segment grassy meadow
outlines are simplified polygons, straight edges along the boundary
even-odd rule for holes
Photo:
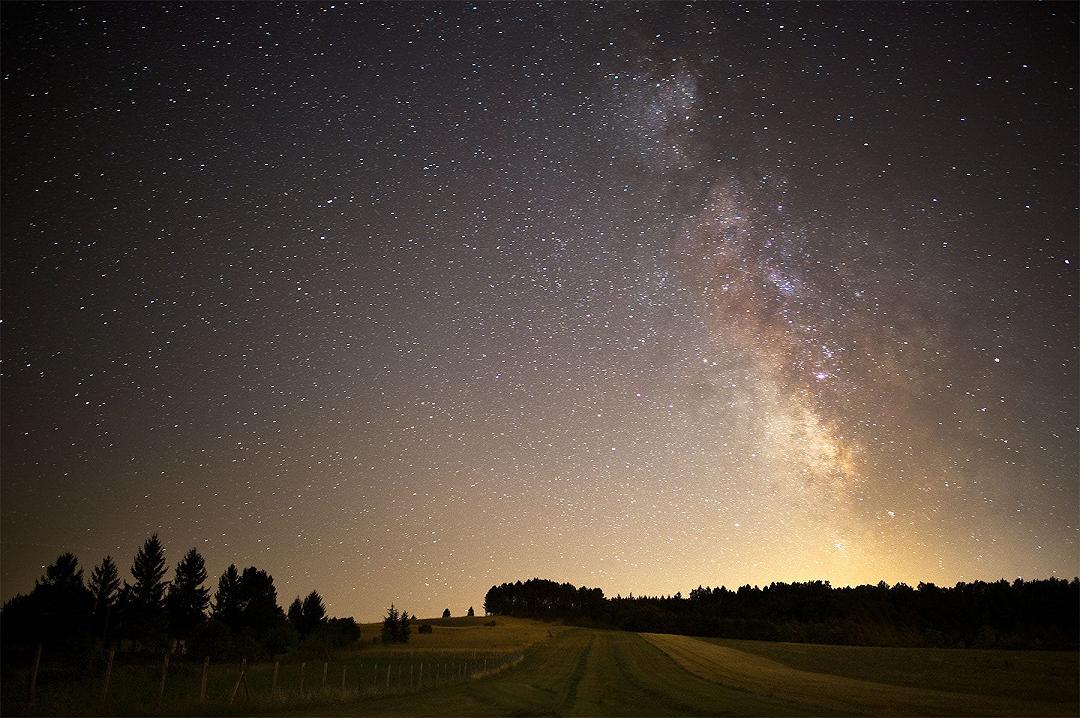
[[[274,663],[251,664],[238,691],[239,664],[212,665],[208,674],[206,703],[198,702],[202,662],[178,661],[171,665],[159,706],[161,662],[115,664],[108,702],[101,704],[104,666],[60,669],[43,658],[35,706],[26,703],[27,666],[4,666],[3,714],[138,715],[404,715],[1078,715],[1077,652],[878,648],[741,641],[575,628],[499,616],[491,627],[485,618],[430,619],[432,634],[413,634],[408,644],[385,646],[370,639],[379,635],[377,624],[363,625],[364,642],[325,661],[295,656],[280,662],[275,696],[271,697]]]

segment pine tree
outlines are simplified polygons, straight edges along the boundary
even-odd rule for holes
[[[298,595],[290,605],[287,614],[287,618],[302,639],[305,635],[303,617],[303,609],[301,600]]]
[[[471,617],[475,615],[475,614],[474,610],[472,606],[470,606],[467,612],[467,616]]]
[[[259,632],[268,630],[272,627],[279,627],[286,622],[285,613],[277,603],[277,595],[272,576],[265,571],[252,566],[244,569],[239,578],[236,594],[240,625]]]
[[[167,616],[165,609],[166,584],[163,580],[166,572],[165,548],[155,534],[146,540],[135,556],[131,571],[134,581],[128,593],[128,605],[125,609],[123,618],[124,632],[130,637],[138,639],[145,650],[156,650],[167,637]]]
[[[120,583],[118,568],[108,554],[98,566],[93,569],[90,578],[89,587],[94,599],[94,606],[93,613],[96,629],[103,637],[107,638],[112,610],[116,604]]]
[[[47,567],[44,575],[38,579],[37,585],[67,589],[83,586],[83,572],[78,565],[78,560],[73,553],[65,553],[58,556],[55,562]]]
[[[33,609],[31,613],[32,631],[37,641],[47,644],[59,644],[73,641],[77,635],[84,634],[91,625],[90,621],[93,609],[93,597],[82,581],[83,572],[79,567],[77,558],[72,553],[64,553],[57,557],[56,561],[48,566],[28,598]]]
[[[226,624],[231,628],[238,628],[240,620],[240,607],[239,603],[240,581],[240,576],[235,564],[231,564],[219,578],[218,587],[214,597],[212,617]]]
[[[405,611],[402,611],[398,625],[398,630],[397,641],[403,643],[408,642],[411,633],[409,613]]]
[[[383,622],[382,635],[382,643],[393,643],[398,641],[398,635],[400,627],[399,613],[392,603]]]
[[[166,601],[168,610],[171,630],[176,637],[189,638],[195,629],[205,620],[205,613],[209,603],[209,589],[203,585],[207,578],[204,559],[193,547],[176,566],[174,579],[170,585]]]
[[[445,608],[442,614],[442,618],[446,619],[451,617],[451,614],[449,608]]]
[[[146,540],[135,557],[131,572],[135,581],[132,587],[132,600],[138,607],[152,614],[163,610],[166,586],[163,580],[166,570],[165,550],[156,533]]]
[[[326,620],[326,611],[324,603],[321,597],[314,589],[304,600],[302,605],[303,625],[304,626],[303,635],[306,635]]]

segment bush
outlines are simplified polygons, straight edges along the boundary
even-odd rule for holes
[[[431,634],[433,631],[432,626],[428,624],[421,624],[418,628],[418,633],[423,634]]]
[[[227,625],[217,619],[210,619],[197,628],[190,641],[188,652],[190,656],[201,657],[209,656],[214,661],[232,657],[233,653],[230,629]]]
[[[296,651],[296,656],[302,659],[327,661],[331,659],[332,649],[328,640],[324,637],[318,636],[313,634],[309,636],[300,643]]]
[[[359,626],[351,616],[346,618],[331,618],[316,626],[311,632],[309,639],[314,638],[323,641],[332,648],[346,648],[360,640],[361,634]]]

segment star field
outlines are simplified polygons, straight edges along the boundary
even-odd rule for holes
[[[3,4],[2,573],[4,598],[26,589],[60,551],[73,550],[87,567],[110,552],[124,570],[146,534],[160,532],[173,564],[190,545],[201,550],[214,577],[231,562],[268,569],[283,601],[317,588],[334,614],[374,620],[392,600],[423,617],[479,605],[491,584],[537,576],[603,587],[608,594],[676,593],[697,586],[821,578],[840,584],[1078,574],[1076,6],[1048,5],[313,4]]]

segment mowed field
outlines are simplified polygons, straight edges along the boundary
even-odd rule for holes
[[[337,653],[328,660],[289,655],[276,670],[273,663],[248,664],[244,690],[237,692],[239,667],[229,662],[211,666],[205,702],[198,700],[200,661],[177,661],[162,692],[160,666],[154,662],[117,665],[107,703],[101,703],[101,667],[88,674],[43,666],[36,705],[25,703],[26,668],[6,665],[2,715],[284,715],[517,716],[536,715],[637,716],[700,715],[960,715],[1080,715],[1077,652],[875,648],[711,639],[576,628],[521,619],[477,617],[427,620],[434,628],[431,634],[414,633],[408,644],[382,646],[377,625],[363,625],[363,641],[355,648]]]
[[[572,628],[500,618],[501,627],[465,626],[439,631],[402,650],[490,649],[500,645],[517,648],[526,637],[530,645],[519,663],[495,674],[462,683],[405,694],[368,697],[319,706],[318,714],[349,715],[986,715],[1078,715],[1078,653],[931,649],[891,649],[736,641]],[[312,714],[310,708],[285,711],[296,714]]]

